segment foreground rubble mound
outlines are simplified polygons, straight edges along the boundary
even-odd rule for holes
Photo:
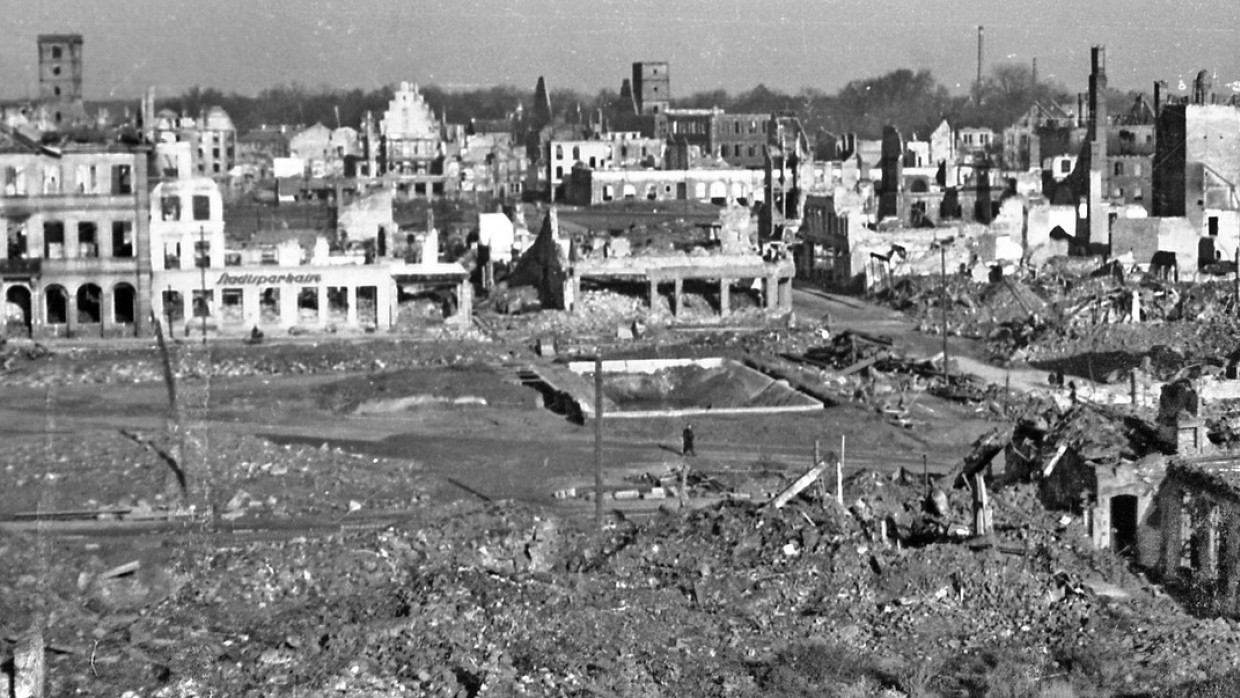
[[[432,340],[371,339],[364,342],[345,339],[247,346],[239,342],[215,341],[207,347],[191,341],[174,343],[170,350],[172,366],[180,381],[201,382],[216,378],[342,373],[501,361],[509,358],[509,349],[492,343],[474,329]],[[45,387],[54,385],[159,383],[164,380],[161,356],[155,344],[145,346],[80,348],[76,347],[46,348],[41,345],[4,350],[0,355],[0,379],[8,386]]]
[[[158,542],[133,571],[107,576],[121,560],[9,534],[0,543],[12,563],[0,573],[3,595],[0,636],[15,637],[37,617],[45,619],[50,695],[233,696],[417,695],[655,696],[866,695],[991,695],[1002,684],[1010,695],[1035,695],[1056,685],[1088,695],[1135,695],[1222,673],[1234,665],[1240,633],[1231,621],[1194,619],[1132,574],[1118,557],[1092,552],[1081,527],[1041,511],[1029,486],[996,493],[996,538],[977,545],[950,534],[911,548],[883,538],[883,520],[890,536],[916,515],[923,489],[915,480],[862,473],[845,486],[849,510],[809,490],[782,509],[737,501],[683,515],[663,514],[641,524],[618,522],[601,536],[533,509],[509,504],[465,504],[428,508],[421,519],[375,529],[342,528],[326,535],[182,535]]]

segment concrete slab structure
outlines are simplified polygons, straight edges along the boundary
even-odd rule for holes
[[[788,312],[792,308],[791,281],[795,274],[795,268],[790,260],[767,261],[756,255],[707,255],[674,255],[655,257],[634,257],[591,259],[581,260],[572,266],[569,281],[574,299],[579,297],[582,280],[603,281],[636,281],[648,284],[648,300],[652,307],[664,287],[670,284],[673,290],[671,305],[673,315],[680,312],[684,283],[688,280],[712,280],[719,284],[721,317],[730,315],[730,296],[733,286],[752,279],[762,285],[763,307],[769,312]]]

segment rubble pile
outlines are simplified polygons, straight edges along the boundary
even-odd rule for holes
[[[1140,355],[1161,344],[1182,347],[1189,361],[1205,361],[1216,364],[1235,350],[1230,339],[1240,329],[1234,284],[1221,281],[1192,284],[1170,282],[1152,275],[1125,274],[1114,262],[1100,266],[1093,260],[1088,264],[1049,264],[1036,272],[1026,269],[986,282],[976,282],[969,276],[953,275],[944,280],[933,276],[905,278],[878,290],[874,297],[916,318],[921,331],[931,334],[943,333],[943,299],[947,305],[946,331],[953,335],[986,341],[991,359],[1001,364],[1044,362],[1094,352],[1117,352],[1135,356],[1126,363],[1140,363]]]
[[[389,369],[504,361],[510,357],[508,347],[489,341],[476,341],[478,333],[473,331],[467,335],[436,341],[403,342],[394,340],[341,341],[246,346],[241,343],[212,343],[206,350],[195,344],[177,344],[172,351],[175,373],[183,381],[216,378],[357,372]],[[164,378],[159,351],[155,346],[111,349],[105,348],[71,348],[47,350],[36,345],[37,349],[8,349],[16,358],[6,360],[0,374],[6,385],[42,388],[51,385],[141,383],[163,382]]]
[[[241,695],[702,695],[745,696],[867,689],[857,695],[909,695],[918,669],[927,669],[926,685],[945,695],[961,691],[978,678],[966,668],[998,651],[1019,657],[1032,676],[1070,675],[1072,661],[1094,656],[1095,670],[1070,679],[1080,686],[1153,690],[1223,672],[1234,664],[1240,632],[1232,621],[1194,619],[1130,573],[1115,557],[1091,552],[1079,522],[1051,523],[1024,488],[995,494],[997,538],[979,547],[951,537],[918,547],[898,546],[877,523],[891,512],[915,512],[923,492],[919,481],[868,474],[851,477],[845,492],[848,510],[808,490],[781,509],[738,501],[642,524],[620,523],[601,536],[513,504],[432,506],[408,526],[223,541],[197,534],[169,540],[165,548],[108,578],[117,560],[61,548],[45,551],[41,562],[0,569],[2,636],[27,628],[36,607],[45,613],[48,657],[51,694],[172,696]],[[12,557],[31,556],[34,542],[9,534],[0,543]],[[850,672],[838,663],[842,657],[867,658]],[[12,576],[23,568],[43,575]]]
[[[50,446],[42,439],[19,437],[9,440],[2,472],[9,486],[0,491],[0,510],[3,514],[74,512],[102,520],[150,519],[181,506],[201,518],[279,518],[346,512],[353,501],[368,509],[406,509],[425,499],[429,480],[419,463],[407,460],[360,456],[329,445],[276,444],[256,437],[223,431],[202,432],[191,427],[183,443],[171,434],[109,431],[88,434],[79,439],[63,439]],[[189,502],[181,502],[166,458],[173,458],[186,474],[189,484]]]

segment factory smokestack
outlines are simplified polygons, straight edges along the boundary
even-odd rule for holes
[[[977,31],[977,70],[975,88],[975,103],[980,105],[982,86],[983,67],[984,57],[984,27],[978,24]]]

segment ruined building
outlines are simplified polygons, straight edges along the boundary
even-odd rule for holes
[[[1156,148],[1153,171],[1153,198],[1152,215],[1164,217],[1185,217],[1200,237],[1199,259],[1204,262],[1233,258],[1240,235],[1240,199],[1236,191],[1240,178],[1240,108],[1229,104],[1215,104],[1209,93],[1209,76],[1203,71],[1196,79],[1193,101],[1154,106],[1158,113]]]
[[[669,66],[667,62],[656,61],[634,62],[632,68],[632,89],[638,114],[647,115],[666,113],[671,100]]]
[[[78,34],[47,34],[38,36],[38,65],[39,99],[45,110],[50,114],[53,128],[84,122],[86,118],[83,100],[83,37]]]
[[[149,148],[99,143],[75,143],[55,148],[44,146],[8,128],[0,131],[0,220],[6,240],[0,259],[0,291],[8,309],[6,333],[38,337],[139,336],[146,331],[150,314],[150,255],[148,243],[147,168]]]

